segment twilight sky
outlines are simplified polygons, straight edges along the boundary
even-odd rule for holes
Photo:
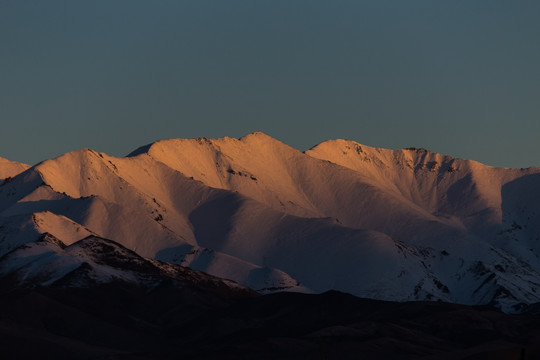
[[[0,0],[0,156],[30,164],[74,150],[87,147],[121,157],[139,146],[163,138],[242,136],[258,129],[302,151],[326,139],[347,138],[367,145],[390,148],[421,147],[458,157],[473,159],[491,165],[514,167],[540,166],[540,1],[431,1],[376,0],[310,1],[139,0],[45,1]]]

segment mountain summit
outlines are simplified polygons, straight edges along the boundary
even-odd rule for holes
[[[15,172],[10,162],[0,161],[0,174],[13,174],[0,190],[0,273],[26,280],[37,268],[19,262],[30,252],[46,249],[50,259],[58,257],[69,264],[80,264],[83,252],[33,244],[48,233],[68,249],[79,249],[82,240],[92,237],[102,242],[111,241],[143,259],[185,266],[238,282],[260,292],[288,291],[321,292],[334,289],[360,296],[386,300],[441,300],[466,304],[491,304],[510,312],[520,311],[525,305],[540,302],[540,181],[540,168],[518,169],[497,168],[420,149],[389,150],[369,147],[349,140],[330,140],[302,152],[259,132],[240,138],[160,140],[140,148],[121,159],[87,149],[72,152],[28,168],[21,165]],[[46,260],[35,264],[52,274],[62,262]],[[40,283],[46,285],[60,279],[45,276]]]
[[[13,177],[29,168],[30,166],[25,164],[8,160],[4,158],[0,157],[0,182],[4,179]]]

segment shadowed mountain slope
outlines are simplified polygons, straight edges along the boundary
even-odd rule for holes
[[[344,140],[327,141],[303,153],[261,133],[254,133],[239,139],[180,139],[162,140],[138,149],[125,158],[115,158],[86,148],[45,161],[15,177],[0,189],[0,216],[3,254],[35,240],[46,231],[68,245],[91,235],[112,240],[144,257],[179,264],[234,280],[260,291],[288,290],[321,292],[336,289],[361,296],[387,300],[442,300],[467,304],[493,304],[507,311],[519,311],[524,305],[540,301],[540,253],[539,202],[534,200],[540,192],[537,180],[540,168],[512,169],[496,168],[419,149],[389,150],[372,148]]]

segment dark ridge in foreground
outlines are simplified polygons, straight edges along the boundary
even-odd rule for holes
[[[36,288],[32,290],[2,284],[0,298],[0,344],[4,358],[15,359],[49,358],[62,359],[344,359],[540,359],[540,313],[533,311],[519,315],[508,315],[490,307],[473,307],[437,302],[420,302],[398,303],[363,299],[333,291],[318,295],[283,293],[254,297],[241,295],[221,294],[217,291],[187,287],[181,288],[165,282],[151,290],[125,283],[107,284],[89,288]]]

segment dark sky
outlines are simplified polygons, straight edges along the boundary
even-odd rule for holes
[[[104,1],[0,0],[0,156],[30,164],[80,148],[87,147],[121,157],[139,146],[163,138],[242,136],[258,129],[302,151],[326,139],[347,138],[367,145],[391,148],[415,146],[492,165],[514,167],[540,166],[540,1],[382,1],[296,1],[110,0]]]

